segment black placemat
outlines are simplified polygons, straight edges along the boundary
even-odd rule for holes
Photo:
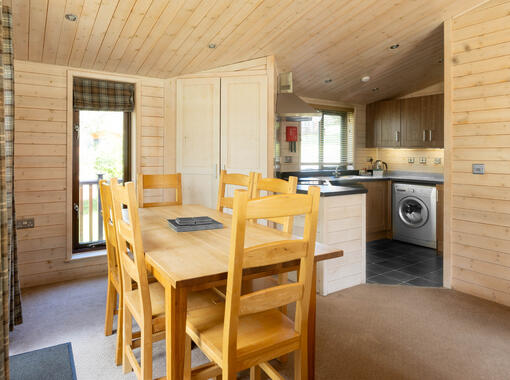
[[[169,225],[174,231],[179,232],[185,232],[206,230],[219,229],[223,228],[223,224],[209,217],[205,216],[198,217],[191,217],[171,219],[167,219]]]

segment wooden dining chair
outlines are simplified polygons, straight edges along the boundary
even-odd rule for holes
[[[187,333],[207,357],[220,368],[224,380],[235,380],[237,372],[250,367],[252,379],[256,379],[262,370],[273,379],[281,378],[268,361],[291,352],[295,353],[295,379],[303,380],[307,378],[307,334],[308,316],[312,285],[315,244],[320,194],[319,188],[311,186],[307,194],[285,194],[250,200],[248,192],[237,190],[234,197],[231,241],[229,257],[226,302],[206,309],[189,311],[187,317]],[[305,226],[303,239],[273,241],[255,246],[245,247],[246,237],[246,226],[250,220],[286,217],[305,214]],[[297,283],[279,284],[273,287],[241,295],[241,285],[243,278],[243,269],[279,264],[292,261],[297,263],[299,275]],[[294,322],[278,308],[291,303],[297,304]]]
[[[221,170],[219,182],[219,187],[217,203],[217,210],[222,212],[224,208],[233,209],[233,197],[225,197],[225,193],[227,189],[227,185],[242,187],[246,188],[251,198],[251,194],[253,193],[253,188],[254,178],[256,173],[252,172],[248,175],[233,173],[228,174],[225,170]]]
[[[117,335],[116,352],[115,360],[117,365],[120,365],[122,361],[122,308],[123,304],[122,291],[121,276],[118,253],[117,234],[115,220],[113,216],[113,208],[111,184],[117,184],[117,179],[112,177],[110,185],[106,180],[100,180],[99,184],[100,202],[101,200],[105,240],[106,245],[108,272],[108,277],[105,319],[105,336],[113,335],[113,326],[114,314],[117,314],[117,327],[116,331]]]
[[[140,174],[138,177],[138,181],[137,185],[138,189],[138,193],[139,207],[171,206],[172,205],[182,205],[182,190],[181,173],[177,173],[175,174],[152,175],[146,174]],[[160,202],[144,202],[144,190],[148,189],[175,189],[176,201]]]
[[[262,191],[273,194],[296,194],[298,178],[294,176],[290,176],[287,181],[276,178],[262,178],[261,173],[256,173],[254,179],[252,199],[259,199]],[[281,226],[281,231],[288,233],[292,233],[294,217],[292,216],[284,216],[286,217],[268,218],[267,220]],[[288,273],[281,273],[277,275],[279,284],[283,284],[288,282]],[[286,306],[282,306],[282,311],[287,312]],[[286,361],[286,356],[283,356],[280,361]],[[268,278],[263,278],[258,280],[259,283]],[[267,287],[267,284],[262,286]]]
[[[124,373],[134,370],[138,379],[148,380],[152,378],[152,343],[165,338],[165,310],[164,306],[165,292],[163,286],[157,282],[149,283],[137,206],[135,186],[131,181],[124,185],[112,184],[112,192],[114,217],[117,229],[119,259],[121,270],[123,301],[123,365]],[[222,302],[222,298],[211,290],[196,292],[189,292],[188,297],[188,309],[192,310],[210,306]],[[133,350],[139,346],[141,350],[141,362],[137,361]],[[139,333],[134,334],[132,330],[132,321],[133,317],[140,329]]]

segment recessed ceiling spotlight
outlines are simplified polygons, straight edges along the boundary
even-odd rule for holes
[[[371,91],[376,92],[380,90],[378,89],[380,88],[376,87],[371,89],[373,90]]]
[[[363,76],[361,79],[361,81],[365,83],[369,81],[371,79],[370,76],[366,75],[368,76]]]
[[[399,48],[400,45],[398,44],[394,44],[390,46],[391,51],[392,50],[396,50],[395,49]]]
[[[332,82],[332,79],[330,78],[326,79],[325,78],[324,83],[326,83],[327,84]]]
[[[69,21],[73,22],[77,20],[77,16],[73,14],[69,13],[67,14],[65,14],[65,18]]]
[[[211,49],[212,49],[216,48],[216,44],[212,43],[211,43],[207,46]]]

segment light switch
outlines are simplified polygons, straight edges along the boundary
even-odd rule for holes
[[[485,170],[485,165],[483,164],[473,164],[472,167],[472,174],[484,174]]]
[[[415,157],[408,157],[408,163],[413,164],[415,161]]]

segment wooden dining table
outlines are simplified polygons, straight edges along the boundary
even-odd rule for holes
[[[184,378],[187,302],[187,294],[191,291],[206,289],[225,284],[227,277],[232,216],[198,205],[184,205],[180,206],[164,206],[138,209],[147,266],[154,276],[165,288],[166,357],[167,380],[180,380]],[[195,217],[197,216],[208,216],[224,224],[222,229],[189,232],[176,232],[169,227],[167,220],[179,217]],[[248,223],[246,233],[246,247],[273,241],[300,238],[259,224]],[[310,303],[308,335],[308,365],[309,379],[314,379],[315,359],[315,301],[316,297],[315,286],[315,269],[312,281],[312,297]],[[280,273],[289,272],[297,269],[298,261],[247,270],[242,274],[246,278],[258,278]],[[343,256],[343,251],[317,242],[315,253],[315,262]]]

